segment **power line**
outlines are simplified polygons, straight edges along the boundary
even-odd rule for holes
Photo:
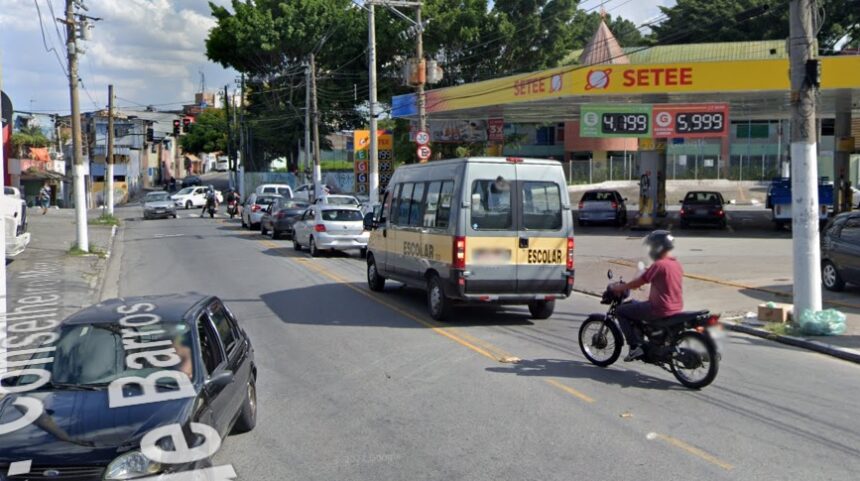
[[[53,44],[49,47],[45,33],[41,11],[38,0],[34,0],[34,4],[36,8],[39,20],[40,30],[41,35],[46,52],[53,52],[64,74],[68,77],[68,73],[64,64],[60,57],[58,51],[54,48]]]

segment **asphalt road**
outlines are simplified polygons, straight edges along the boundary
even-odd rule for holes
[[[723,363],[715,384],[699,392],[683,389],[669,373],[638,363],[602,369],[587,364],[576,345],[576,333],[586,313],[603,311],[594,298],[578,295],[558,305],[553,319],[531,323],[524,309],[465,308],[451,325],[434,324],[425,313],[423,293],[390,285],[383,294],[371,293],[364,282],[364,263],[355,254],[314,259],[293,251],[290,241],[275,241],[240,229],[237,221],[183,218],[127,222],[115,245],[108,295],[136,295],[194,291],[219,294],[240,318],[255,343],[259,365],[259,421],[254,432],[227,439],[217,460],[233,464],[242,480],[683,480],[855,480],[860,469],[860,366],[751,337],[731,334],[725,341]],[[120,209],[120,217],[138,216],[138,209]]]

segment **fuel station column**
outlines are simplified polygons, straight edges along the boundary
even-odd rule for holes
[[[639,214],[634,228],[641,229],[650,229],[655,228],[663,224],[666,216],[666,141],[643,138],[639,142]]]

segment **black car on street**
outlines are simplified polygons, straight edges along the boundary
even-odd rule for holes
[[[694,224],[703,224],[715,226],[725,229],[727,226],[727,218],[724,206],[727,204],[720,192],[704,191],[692,191],[687,193],[681,203],[681,208],[679,212],[680,224],[681,228],[686,228]]]
[[[293,234],[293,226],[298,218],[309,206],[308,202],[290,200],[281,198],[276,200],[264,209],[260,222],[261,235],[265,235],[271,232],[273,239],[278,239],[281,235],[285,235],[290,240]]]
[[[170,452],[175,438],[161,435],[165,429],[183,434],[189,447],[234,433],[251,431],[256,423],[256,366],[251,342],[234,315],[217,297],[191,294],[112,299],[85,309],[62,321],[56,328],[32,339],[33,344],[19,348],[36,351],[17,377],[13,371],[5,374],[2,385],[8,392],[0,400],[0,426],[20,419],[27,405],[39,401],[43,413],[28,424],[0,436],[0,480],[16,481],[50,479],[78,481],[124,480],[197,469],[211,465],[209,458],[182,464],[163,464],[142,454],[149,445]],[[29,474],[8,475],[8,467],[30,460]],[[147,441],[146,434],[158,429]]]

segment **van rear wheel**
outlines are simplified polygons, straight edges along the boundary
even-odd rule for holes
[[[543,320],[551,317],[554,311],[555,304],[555,300],[536,300],[529,303],[528,306],[530,312],[533,319]]]
[[[428,307],[431,317],[435,320],[444,320],[449,316],[451,308],[451,302],[446,296],[441,281],[437,275],[433,275],[428,279],[427,291]]]

